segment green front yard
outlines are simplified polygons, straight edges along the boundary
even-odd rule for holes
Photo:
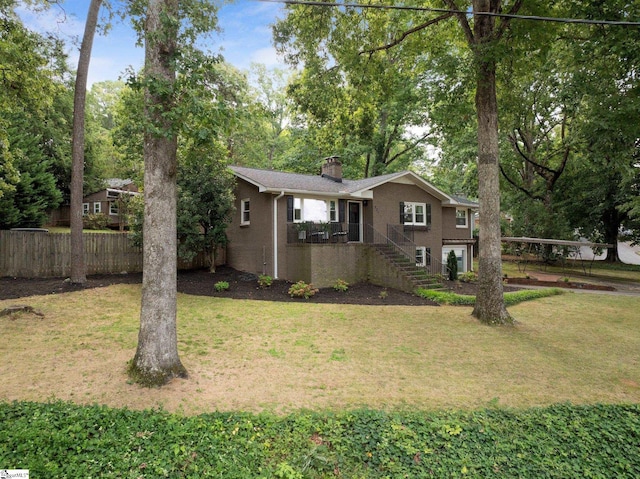
[[[567,293],[527,301],[508,307],[518,325],[504,328],[483,326],[471,317],[470,306],[375,306],[247,301],[179,295],[179,350],[191,378],[175,381],[161,389],[145,389],[128,382],[124,368],[135,352],[140,298],[140,285],[118,285],[100,289],[20,299],[45,314],[43,318],[27,314],[0,318],[0,335],[11,340],[0,343],[2,388],[0,396],[0,467],[30,469],[35,477],[272,477],[283,478],[506,477],[637,477],[640,473],[640,410],[640,297]],[[0,309],[17,301],[0,301]]]

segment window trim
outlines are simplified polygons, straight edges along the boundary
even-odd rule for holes
[[[469,216],[468,209],[464,208],[456,208],[455,223],[456,221],[456,228],[460,228],[460,229],[469,227]],[[463,212],[464,214],[464,225],[458,224],[458,220],[463,218],[458,216],[458,212]]]
[[[120,215],[119,214],[119,206],[117,202],[115,201],[113,201],[109,203],[109,215],[116,216]]]
[[[336,223],[340,222],[340,207],[338,199],[326,199],[309,196],[292,196],[291,207],[291,222],[295,223],[312,222],[323,222]],[[305,202],[305,201],[311,200],[325,203],[326,215],[325,219],[321,220],[310,220],[304,217]]]
[[[416,266],[423,267],[427,268],[431,266],[431,248],[423,246],[416,246]],[[422,257],[423,261],[418,263],[418,251],[422,252]]]
[[[240,226],[246,226],[250,225],[250,198],[245,198],[240,200]],[[247,218],[245,220],[245,213]]]
[[[83,216],[86,215],[88,215],[90,212],[90,203],[86,202],[85,201],[82,205],[83,209]]]
[[[327,201],[328,205],[328,221],[333,223],[338,222],[338,201],[336,200],[329,200]]]
[[[102,212],[101,209],[101,202],[94,202],[93,205],[93,212],[94,214],[98,214]]]

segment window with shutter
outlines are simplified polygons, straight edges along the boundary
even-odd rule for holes
[[[425,226],[431,223],[431,205],[426,203],[406,202],[400,202],[400,223],[406,225]]]

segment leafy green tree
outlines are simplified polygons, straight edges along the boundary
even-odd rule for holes
[[[577,160],[580,149],[578,129],[574,127],[581,113],[581,96],[575,89],[573,72],[567,66],[567,44],[559,39],[567,32],[567,27],[558,28],[554,25],[541,25],[537,34],[547,39],[542,46],[526,55],[527,62],[505,62],[501,67],[500,100],[502,105],[500,118],[502,147],[500,166],[503,182],[503,203],[514,219],[513,227],[516,235],[546,238],[574,239],[574,232],[562,207],[562,201],[564,197],[563,180],[568,165]]]
[[[41,226],[47,218],[47,210],[57,206],[63,198],[56,184],[55,168],[63,159],[64,152],[68,150],[69,130],[65,129],[54,106],[61,97],[65,87],[63,82],[66,71],[65,59],[60,42],[28,31],[14,13],[15,2],[4,2],[0,7],[0,17],[2,24],[0,35],[0,65],[3,65],[0,92],[0,139],[3,164],[0,182],[2,194],[0,201],[0,228]]]
[[[182,163],[178,176],[178,226],[179,246],[178,251],[181,258],[191,260],[199,252],[205,253],[210,272],[215,272],[218,248],[227,245],[226,228],[232,218],[234,197],[233,192],[234,178],[220,159],[224,157],[225,150],[221,144],[216,150],[215,145],[208,144],[206,148],[195,148],[191,150],[188,158]]]
[[[288,93],[294,100],[301,116],[300,123],[306,125],[312,134],[305,136],[306,141],[315,141],[315,148],[308,149],[313,155],[318,149],[324,153],[307,159],[308,164],[317,163],[322,156],[337,154],[342,156],[345,171],[358,170],[358,176],[371,176],[406,167],[430,137],[431,131],[426,128],[429,102],[421,87],[420,77],[423,73],[423,62],[416,62],[416,43],[409,39],[380,47],[391,31],[409,29],[414,20],[409,14],[378,11],[363,12],[355,8],[338,9],[301,6],[289,6],[287,17],[275,25],[274,32],[276,45],[293,66],[303,65],[303,71],[289,86]]]
[[[113,128],[109,131],[115,149],[114,168],[117,176],[133,179],[137,184],[142,184],[144,175],[143,174],[144,165],[143,161],[144,111],[144,96],[141,90],[134,85],[123,87],[113,107]]]
[[[571,43],[570,50],[577,74],[576,87],[582,93],[583,113],[578,124],[582,146],[580,162],[570,172],[571,176],[567,186],[568,195],[566,205],[574,226],[586,237],[598,239],[612,245],[608,250],[607,260],[618,261],[617,249],[618,235],[623,226],[632,232],[632,236],[640,236],[640,221],[632,213],[632,205],[638,194],[638,172],[639,136],[637,126],[640,122],[640,91],[637,74],[640,67],[640,57],[636,47],[638,39],[637,28],[609,27],[602,26],[588,29]],[[606,18],[612,20],[637,20],[640,14],[640,3],[623,0],[614,0],[610,2],[593,2],[581,1],[572,3],[572,13],[589,18]]]
[[[283,70],[278,69],[268,70],[263,64],[252,64],[249,74],[250,82],[243,82],[242,88],[238,88],[238,95],[242,95],[243,102],[231,112],[231,122],[232,128],[226,133],[230,161],[235,164],[270,169],[278,165],[285,153],[290,142],[290,135],[289,124],[291,117],[291,103],[286,94],[286,87],[292,74]]]

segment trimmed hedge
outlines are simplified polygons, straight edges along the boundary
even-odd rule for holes
[[[425,289],[418,289],[416,292],[417,295],[441,304],[467,306],[474,306],[476,297],[472,295],[461,295],[456,293],[444,291]],[[544,289],[527,290],[525,289],[517,291],[504,293],[505,306],[511,306],[526,301],[556,295],[563,294],[562,290],[558,288],[548,288]]]
[[[467,412],[389,412],[362,410],[331,413],[300,412],[282,418],[271,414],[217,413],[185,417],[161,411],[135,411],[97,406],[84,407],[62,402],[49,403],[0,403],[0,463],[2,468],[29,469],[32,477],[61,478],[89,478],[108,477],[137,478],[179,477],[190,478],[383,478],[470,477],[493,478],[517,477],[524,478],[623,478],[640,477],[640,405],[600,405],[578,406],[567,404],[521,410],[489,409]]]

